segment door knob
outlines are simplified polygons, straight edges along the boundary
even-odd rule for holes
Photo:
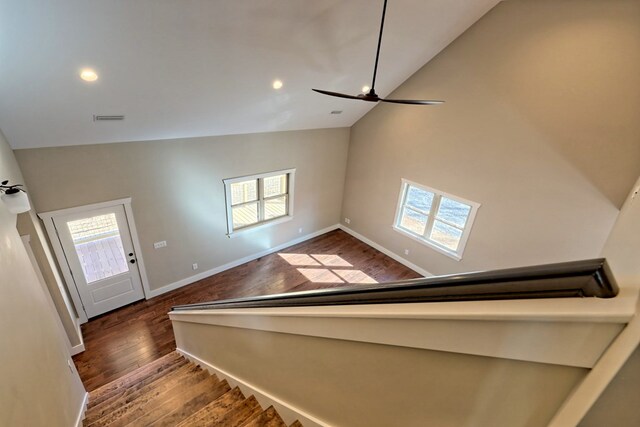
[[[135,264],[136,262],[136,260],[135,259],[131,259],[130,262],[130,263]]]

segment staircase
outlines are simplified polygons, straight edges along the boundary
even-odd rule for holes
[[[243,427],[288,427],[272,406],[263,411],[254,396],[246,398],[238,388],[231,388],[226,380],[221,381],[215,376],[188,361],[175,351],[165,356],[91,392],[83,425],[87,427],[148,426],[195,427],[208,426]],[[297,420],[289,427],[303,427]]]

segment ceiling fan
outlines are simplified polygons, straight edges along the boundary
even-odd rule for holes
[[[314,91],[323,94],[336,97],[360,100],[371,102],[384,102],[401,104],[420,105],[435,105],[444,103],[444,101],[438,100],[413,100],[380,98],[375,91],[375,85],[382,37],[386,11],[387,4],[387,0],[384,0],[384,4],[383,9],[379,35],[375,62],[373,74],[373,78],[370,90],[366,93],[362,93],[357,95],[352,95],[317,89],[311,89]]]

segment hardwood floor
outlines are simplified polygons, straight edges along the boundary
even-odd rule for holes
[[[73,358],[86,389],[91,391],[175,350],[175,344],[172,326],[167,314],[172,306],[176,305],[232,298],[343,286],[353,283],[363,283],[369,281],[385,282],[421,277],[418,274],[378,251],[340,230],[336,230],[273,254],[258,259],[149,300],[137,302],[97,317],[82,326],[82,331],[86,350]]]

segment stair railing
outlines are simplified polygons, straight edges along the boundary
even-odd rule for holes
[[[411,303],[518,299],[586,297],[611,298],[617,295],[618,287],[605,259],[588,260],[506,269],[439,276],[384,283],[360,285],[230,299],[175,306],[171,311],[248,308],[296,307],[336,305]]]

